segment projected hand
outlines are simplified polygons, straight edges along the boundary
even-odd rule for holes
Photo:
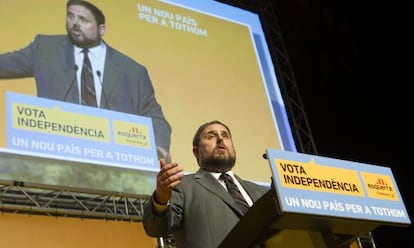
[[[163,205],[167,204],[171,197],[172,191],[176,186],[180,184],[182,179],[184,175],[183,170],[177,163],[167,163],[164,159],[160,159],[160,170],[157,176],[157,185],[155,194],[156,202]]]
[[[170,152],[167,152],[164,148],[157,146],[156,148],[158,159],[164,159],[167,163],[171,163],[171,157],[169,153]]]

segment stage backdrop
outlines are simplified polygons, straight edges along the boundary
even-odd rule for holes
[[[156,92],[156,96],[173,130],[172,135],[171,152],[173,161],[179,162],[186,172],[193,172],[199,168],[192,153],[192,138],[199,125],[215,119],[223,121],[231,128],[237,153],[236,173],[245,178],[266,184],[271,182],[271,174],[268,161],[261,157],[268,147],[285,150],[296,150],[272,62],[258,15],[254,13],[213,1],[184,1],[123,0],[113,1],[91,1],[102,9],[106,17],[106,32],[104,39],[107,43],[147,67]],[[1,138],[0,145],[2,156],[0,163],[0,176],[5,179],[70,186],[144,194],[150,194],[155,186],[155,172],[114,167],[99,163],[79,163],[55,160],[34,155],[24,156],[8,154],[5,139]],[[65,34],[66,1],[46,0],[39,1],[21,0],[0,2],[0,24],[3,39],[0,48],[0,53],[19,49],[29,44],[36,34]],[[13,91],[36,96],[34,79],[28,79],[0,80],[0,97],[1,107],[0,136],[5,138],[4,101],[5,91]]]

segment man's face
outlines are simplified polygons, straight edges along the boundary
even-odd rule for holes
[[[104,33],[105,29],[104,23],[98,26],[96,19],[90,10],[82,6],[78,5],[72,5],[67,8],[66,25],[66,29],[67,33],[74,44],[82,48],[96,46],[100,41]]]
[[[225,172],[229,170],[235,165],[236,155],[232,140],[229,131],[223,126],[219,124],[213,124],[204,129],[201,135],[200,140],[198,147],[193,147],[193,152],[199,162],[200,167],[204,168],[207,170],[215,172]]]

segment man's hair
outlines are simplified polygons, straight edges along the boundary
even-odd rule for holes
[[[209,122],[208,122],[201,125],[196,132],[193,138],[193,143],[192,141],[193,147],[198,146],[200,141],[201,135],[204,130],[204,129],[213,124],[219,124],[225,127],[229,133],[231,138],[231,132],[227,125],[226,125],[220,121],[216,120],[214,120]]]
[[[84,7],[90,10],[94,16],[98,24],[98,25],[105,24],[105,17],[102,11],[97,7],[91,3],[87,1],[79,0],[69,0],[67,3],[66,8],[68,9],[70,6],[75,5],[79,5]]]

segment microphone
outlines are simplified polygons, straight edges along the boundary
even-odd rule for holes
[[[102,90],[102,94],[104,98],[106,105],[109,108],[107,109],[111,109],[111,107],[110,107],[108,99],[103,86],[102,77],[101,77],[102,75],[100,71],[98,70],[97,69],[96,73],[99,79],[99,82],[101,86]]]
[[[68,89],[67,89],[63,99],[63,101],[67,101],[66,100],[70,91],[73,87],[73,86],[76,81],[76,79],[78,67],[75,63],[73,66],[74,74],[74,76],[72,80]]]

